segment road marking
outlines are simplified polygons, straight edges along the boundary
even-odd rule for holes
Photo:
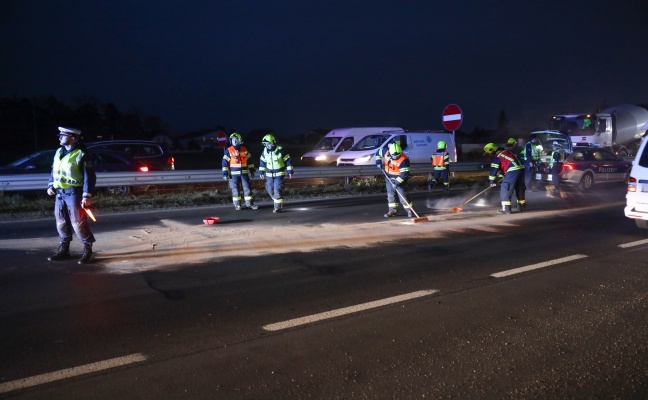
[[[422,297],[428,296],[439,291],[437,290],[423,290],[402,295],[392,297],[334,310],[329,311],[276,323],[263,326],[263,329],[269,331],[276,331],[290,328],[301,325],[312,323],[318,321],[334,318],[340,316],[358,312],[383,306]]]
[[[618,245],[618,247],[625,248],[627,248],[645,244],[648,244],[648,239],[643,239],[645,240],[641,240],[633,242],[622,244]]]
[[[56,381],[95,372],[108,369],[130,364],[145,361],[148,357],[139,353],[111,359],[53,372],[16,380],[0,384],[0,393],[5,393]]]
[[[550,266],[571,261],[579,259],[586,258],[586,255],[580,255],[576,255],[570,256],[548,261],[540,263],[522,267],[500,272],[491,274],[492,277],[499,278],[508,276],[529,271]]]

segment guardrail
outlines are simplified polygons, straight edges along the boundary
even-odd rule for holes
[[[222,182],[222,172],[219,168],[209,170],[192,170],[136,172],[125,172],[97,173],[97,187],[158,185]],[[338,177],[349,178],[363,176],[376,176],[380,174],[375,166],[340,166],[338,167],[297,167],[295,171],[295,178],[334,178]],[[0,191],[13,192],[39,190],[47,189],[49,174],[17,174],[0,176]],[[478,171],[484,168],[484,162],[461,162],[452,164],[451,172]],[[410,168],[411,174],[420,175],[433,173],[434,169],[431,165],[423,165],[413,164]]]

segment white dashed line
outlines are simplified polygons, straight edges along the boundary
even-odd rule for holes
[[[81,366],[57,371],[26,378],[16,380],[0,384],[0,393],[5,393],[56,381],[112,368],[144,361],[148,358],[140,353],[136,353],[128,356],[120,357],[102,361]]]
[[[500,272],[491,274],[492,277],[499,278],[521,273],[533,270],[550,266],[575,260],[584,258],[588,257],[585,255],[575,255],[548,261],[540,263],[522,267]]]
[[[648,244],[648,239],[644,239],[646,240],[641,240],[633,242],[622,244],[618,245],[618,247],[623,248],[627,248],[645,244]]]
[[[301,325],[312,323],[318,321],[334,318],[340,316],[358,312],[383,306],[422,297],[428,296],[439,291],[437,290],[424,290],[374,301],[357,305],[329,311],[308,316],[289,320],[263,326],[263,329],[269,331],[276,331],[290,328]]]

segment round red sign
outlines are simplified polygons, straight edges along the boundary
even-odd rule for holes
[[[221,131],[219,131],[218,134],[217,139],[219,146],[224,147],[226,147],[227,143],[227,138],[225,132]]]
[[[442,119],[443,125],[446,130],[453,131],[457,130],[460,126],[462,122],[462,112],[459,106],[455,104],[451,104],[446,106],[442,114]]]

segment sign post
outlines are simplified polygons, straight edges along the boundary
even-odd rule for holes
[[[463,117],[462,112],[459,106],[455,104],[449,104],[444,108],[442,115],[442,120],[444,128],[449,131],[453,132],[459,128],[462,122]]]

